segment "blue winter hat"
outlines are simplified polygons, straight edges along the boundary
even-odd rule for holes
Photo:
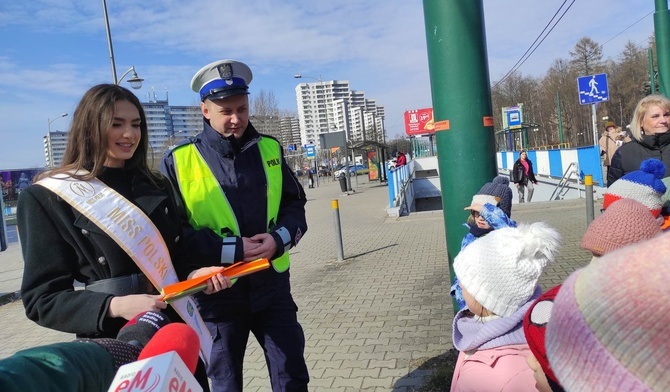
[[[505,176],[496,176],[492,181],[492,182],[484,184],[477,194],[484,195],[490,195],[499,198],[498,207],[509,217],[511,217],[511,213],[513,193],[509,186],[509,178]]]

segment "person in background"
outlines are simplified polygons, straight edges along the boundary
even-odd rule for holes
[[[41,174],[38,181],[21,192],[17,209],[17,222],[24,262],[21,296],[27,317],[42,326],[86,338],[115,338],[123,325],[140,312],[166,309],[167,305],[128,252],[113,239],[107,228],[97,225],[90,213],[86,215],[47,186],[47,180],[57,184],[60,178],[79,180],[70,186],[74,193],[90,193],[92,182],[99,180],[117,204],[123,208],[125,203],[132,204],[125,212],[136,208],[147,217],[155,227],[157,237],[164,240],[175,271],[180,278],[195,277],[222,270],[217,266],[190,270],[185,260],[187,256],[181,242],[182,234],[176,201],[172,196],[170,183],[158,173],[151,172],[147,163],[148,141],[147,121],[141,104],[133,92],[114,84],[102,84],[93,87],[84,94],[74,113],[65,154],[61,166]],[[206,293],[212,293],[230,286],[230,280],[218,274],[208,280]],[[139,212],[137,218],[127,214],[122,222],[128,230],[135,231],[135,219],[141,218]],[[200,383],[208,391],[207,382],[202,365]],[[96,204],[93,208],[99,208],[105,215],[110,206]],[[85,283],[84,290],[75,290],[74,281]],[[171,320],[180,319],[174,312]]]
[[[252,79],[251,69],[244,63],[233,60],[220,60],[207,65],[195,73],[190,86],[200,96],[204,127],[203,132],[177,146],[165,156],[161,169],[170,179],[186,211],[182,218],[184,237],[198,266],[225,265],[239,261],[250,261],[263,257],[270,259],[273,267],[238,280],[231,288],[209,296],[196,295],[198,306],[211,333],[215,338],[208,371],[214,391],[239,391],[243,389],[243,363],[249,336],[252,332],[264,351],[273,391],[306,391],[310,376],[304,359],[305,337],[297,318],[297,307],[291,294],[289,249],[297,245],[307,230],[305,211],[306,196],[303,188],[285,161],[280,143],[274,138],[258,133],[249,120],[248,86]]]
[[[402,151],[398,151],[397,153],[395,167],[396,165],[396,168],[404,165],[407,163],[406,156]]]
[[[454,265],[468,308],[457,312],[453,322],[453,345],[460,351],[451,383],[451,391],[507,391],[511,392],[534,391],[535,383],[532,372],[526,364],[526,358],[530,353],[522,327],[523,317],[532,303],[542,293],[538,281],[546,266],[554,261],[560,242],[560,233],[541,222],[530,224],[520,224],[517,228],[509,227],[498,229],[475,241],[456,256]]]
[[[605,131],[599,140],[600,154],[603,160],[602,164],[607,170],[605,179],[608,173],[612,157],[618,148],[631,140],[624,131],[622,133],[621,127],[617,127],[613,121],[607,121],[605,125]]]
[[[670,253],[670,234],[665,234],[614,251],[572,273],[562,285],[554,300],[553,309],[546,327],[545,342],[547,357],[556,379],[566,391],[670,391],[670,340],[668,336],[670,313],[665,310],[670,293],[670,286],[667,281],[670,274],[670,265],[667,261]]]
[[[618,179],[628,173],[639,169],[641,162],[652,157],[661,161],[668,167],[670,163],[670,118],[670,99],[660,95],[650,95],[641,99],[637,104],[630,127],[631,134],[633,139],[630,143],[626,143],[616,150],[612,158],[608,172],[607,181],[608,186],[612,186]],[[663,177],[670,176],[667,170]]]
[[[534,191],[534,185],[539,185],[534,175],[532,162],[527,157],[527,150],[521,150],[518,158],[513,165],[512,174],[512,180],[517,188],[519,197],[519,203],[531,202]],[[524,198],[524,193],[527,188],[527,199]]]
[[[461,246],[461,251],[477,239],[491,232],[491,231],[505,227],[516,227],[516,222],[511,219],[512,196],[512,191],[509,187],[509,178],[502,176],[496,176],[491,182],[484,184],[477,194],[473,196],[470,206],[464,208],[471,211],[466,224],[469,231],[463,238]],[[450,294],[456,300],[460,310],[467,306],[460,287],[458,278],[456,275],[452,282]]]

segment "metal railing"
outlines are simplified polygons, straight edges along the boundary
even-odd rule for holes
[[[549,200],[563,200],[563,199],[569,190],[568,183],[569,185],[571,175],[576,174],[579,181],[579,167],[577,162],[572,162],[567,168],[564,173],[553,192]]]
[[[410,160],[407,164],[394,169],[386,168],[387,172],[389,203],[390,208],[394,208],[400,206],[405,199],[404,194],[413,174],[414,168],[414,160]]]

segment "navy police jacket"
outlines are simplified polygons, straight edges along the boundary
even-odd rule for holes
[[[261,137],[250,122],[240,141],[232,137],[224,138],[205,121],[203,132],[185,141],[166,154],[160,169],[171,181],[178,200],[183,201],[179,189],[174,163],[173,152],[185,144],[194,144],[219,182],[237,219],[241,236],[248,237],[270,231],[277,243],[277,252],[273,257],[278,257],[290,248],[296,245],[307,230],[305,211],[306,196],[300,183],[282,156],[283,178],[281,204],[276,224],[268,230],[267,221],[266,178],[258,145]],[[235,312],[258,311],[271,307],[276,300],[290,298],[289,271],[278,273],[273,268],[241,278],[230,288],[211,295],[196,295],[203,318],[214,318]],[[219,234],[223,228],[207,228],[196,230],[191,227],[182,204],[180,210],[182,218],[183,244],[190,252],[189,259],[193,261],[192,269],[215,265],[222,265],[243,259],[242,239],[238,236],[233,244],[235,260],[222,260],[222,250],[223,240]],[[286,243],[273,231],[283,227],[290,235],[290,243]]]

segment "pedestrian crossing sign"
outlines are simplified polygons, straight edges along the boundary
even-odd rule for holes
[[[579,103],[582,105],[586,105],[600,102],[609,101],[609,95],[607,79],[607,74],[602,73],[593,75],[583,76],[578,78]]]

